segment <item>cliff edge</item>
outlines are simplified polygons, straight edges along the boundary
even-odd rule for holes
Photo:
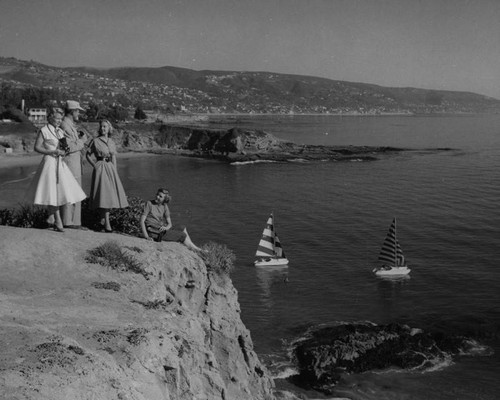
[[[123,235],[71,230],[61,233],[48,230],[26,229],[0,226],[0,398],[21,400],[28,399],[72,400],[85,399],[101,400],[212,399],[273,399],[273,382],[254,351],[250,334],[241,321],[236,291],[228,277],[210,271],[199,256],[178,243],[157,243]],[[88,261],[88,251],[112,240],[144,268],[144,273],[112,269]]]

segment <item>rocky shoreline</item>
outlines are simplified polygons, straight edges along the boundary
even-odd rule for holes
[[[137,152],[161,154],[168,154],[216,160],[229,163],[244,163],[268,161],[273,162],[306,161],[373,161],[387,155],[392,155],[411,150],[403,148],[367,146],[339,146],[301,145],[279,139],[264,131],[258,130],[245,130],[237,128],[221,129],[212,129],[187,125],[155,123],[145,124],[137,123],[133,124],[117,124],[113,133],[113,138],[120,152]],[[0,143],[14,154],[28,154],[33,152],[33,145],[36,137],[34,129],[31,133],[0,134]],[[91,138],[93,132],[97,132],[97,125],[93,123],[83,123],[82,127]],[[443,151],[451,149],[429,149],[429,151]]]

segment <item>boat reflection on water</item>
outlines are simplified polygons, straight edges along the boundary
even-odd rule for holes
[[[395,316],[400,308],[401,299],[404,298],[404,289],[412,278],[408,275],[401,276],[377,276],[378,285],[379,301],[382,307],[381,308],[384,317],[386,321],[390,321]]]
[[[261,298],[266,307],[272,307],[272,296],[273,292],[278,292],[282,290],[288,283],[288,266],[284,265],[286,266],[258,267],[255,268],[257,276],[257,282],[261,290]]]

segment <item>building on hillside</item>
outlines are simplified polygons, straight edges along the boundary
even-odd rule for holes
[[[45,124],[47,121],[47,112],[46,108],[27,108],[26,110],[26,114],[31,122],[35,124]]]

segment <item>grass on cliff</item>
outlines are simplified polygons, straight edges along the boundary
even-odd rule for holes
[[[85,258],[87,262],[92,263],[99,264],[117,271],[128,271],[142,275],[147,279],[149,279],[149,274],[135,257],[129,254],[120,247],[116,241],[108,241],[93,249],[88,250],[88,254]]]
[[[201,247],[205,252],[201,255],[208,269],[216,273],[221,275],[228,274],[234,269],[234,265],[236,258],[234,252],[225,245],[220,244],[213,242],[208,242]]]

